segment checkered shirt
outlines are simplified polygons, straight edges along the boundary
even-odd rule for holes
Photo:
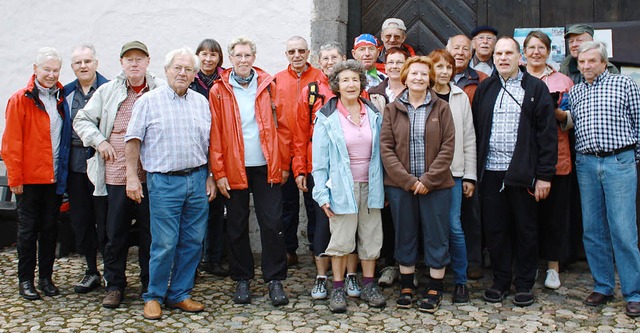
[[[511,161],[516,145],[522,103],[524,99],[525,91],[522,85],[523,72],[519,71],[516,78],[505,81],[500,76],[500,81],[503,87],[499,93],[496,100],[493,111],[493,119],[489,144],[489,149],[485,169],[495,171],[506,171]]]
[[[576,145],[576,152],[584,153],[608,152],[631,145],[636,145],[636,160],[640,160],[640,151],[638,147],[640,128],[640,90],[637,84],[628,76],[611,74],[606,70],[590,84],[584,81],[574,86],[568,94],[571,107],[571,114],[575,125]]]
[[[425,140],[426,120],[431,110],[430,104],[431,102],[431,94],[428,90],[426,96],[424,103],[417,108],[414,108],[408,100],[409,91],[407,90],[399,98],[402,103],[407,107],[410,124],[410,129],[411,133],[410,138],[410,171],[414,176],[419,177],[425,173],[425,147],[426,143]]]

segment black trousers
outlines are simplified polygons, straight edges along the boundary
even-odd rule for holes
[[[207,262],[214,263],[220,263],[225,248],[224,231],[225,227],[224,212],[224,201],[222,195],[218,194],[215,199],[209,203],[209,210],[207,226],[207,232],[205,240],[205,256]]]
[[[126,265],[130,242],[131,220],[135,218],[139,234],[138,252],[140,269],[140,278],[142,286],[146,289],[149,279],[149,255],[151,240],[149,207],[148,200],[149,196],[146,184],[142,184],[144,197],[139,205],[126,196],[126,186],[112,185],[107,185],[108,199],[108,209],[106,223],[107,242],[105,246],[104,269],[104,277],[107,282],[107,290],[124,290],[127,284],[126,279]]]
[[[299,196],[300,192],[295,182],[295,178],[291,175],[282,187],[282,220],[284,228],[286,249],[288,253],[295,253],[299,246],[297,232],[298,234],[300,208],[299,203]],[[315,203],[310,192],[303,193],[304,204],[308,222],[307,227],[307,238],[309,242],[309,249],[313,252],[313,242],[316,225]]]
[[[249,185],[249,189],[237,190],[231,190],[229,199],[225,198],[225,205],[227,209],[227,233],[229,244],[230,277],[235,281],[254,279],[254,261],[249,239],[249,217],[250,209],[249,205],[250,193],[252,193],[256,215],[260,230],[262,248],[261,265],[264,281],[268,282],[272,280],[285,280],[287,274],[286,253],[283,228],[281,219],[282,209],[282,193],[280,184],[268,184],[267,179],[267,166],[247,167],[246,172]]]
[[[569,242],[569,219],[571,196],[571,175],[560,176],[556,175],[553,179],[549,195],[546,199],[539,202],[538,218],[539,224],[540,256],[541,259],[552,261],[561,261],[566,259],[567,250],[566,249]]]
[[[467,253],[467,258],[469,266],[475,266],[479,267],[483,265],[482,258],[483,240],[480,203],[478,195],[478,189],[476,188],[471,198],[467,198],[463,196],[462,200],[461,217],[461,221],[466,243]]]
[[[510,290],[512,279],[517,291],[527,291],[533,288],[537,266],[538,254],[537,213],[537,203],[527,188],[503,186],[505,172],[486,171],[480,184],[480,197],[482,208],[484,230],[491,261],[491,266],[494,276],[493,287],[502,291]]]
[[[73,228],[78,252],[88,258],[91,257],[95,258],[98,250],[104,255],[104,249],[106,233],[105,229],[107,206],[107,198],[104,196],[93,196],[94,186],[89,180],[86,173],[79,173],[70,171],[68,175],[68,183],[67,190],[70,206],[70,212],[69,217]]]
[[[57,222],[62,196],[56,194],[56,184],[36,184],[34,185],[23,185],[23,193],[17,196],[18,229],[17,238],[18,266],[18,274],[19,282],[34,281],[36,262],[38,257],[39,278],[51,278],[54,264],[57,235]]]

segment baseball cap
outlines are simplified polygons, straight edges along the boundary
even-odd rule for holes
[[[143,43],[139,41],[132,41],[123,45],[123,46],[120,53],[120,58],[124,57],[123,56],[127,51],[135,49],[144,52],[148,57],[149,53],[146,45]]]
[[[354,50],[362,46],[371,45],[376,46],[376,48],[378,44],[377,40],[373,35],[369,34],[362,34],[355,38],[353,48]]]
[[[594,33],[594,29],[590,26],[586,24],[576,24],[569,27],[564,35],[565,39],[569,38],[569,35],[574,34],[580,34],[587,33],[591,35],[593,37]]]
[[[480,33],[484,31],[490,32],[497,36],[498,34],[498,30],[491,26],[487,25],[482,25],[484,26],[479,26],[472,30],[471,35],[472,39],[474,37]]]
[[[381,31],[382,30],[384,30],[390,27],[394,27],[394,26],[401,30],[406,31],[406,27],[403,21],[403,20],[396,18],[388,18],[383,22]]]

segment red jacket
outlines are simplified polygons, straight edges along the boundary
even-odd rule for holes
[[[227,69],[222,73],[222,77],[214,83],[210,91],[209,98],[212,115],[209,155],[210,168],[216,180],[226,177],[232,190],[249,188],[245,167],[244,154],[244,140],[242,134],[242,125],[239,108],[232,87],[228,81],[232,69]],[[268,176],[268,183],[282,183],[282,171],[289,171],[289,153],[290,135],[289,128],[281,108],[271,108],[276,105],[277,95],[277,89],[272,76],[257,67],[253,67],[258,76],[257,80],[258,86],[256,94],[255,110],[256,120],[260,133],[260,140],[262,151],[267,162]]]

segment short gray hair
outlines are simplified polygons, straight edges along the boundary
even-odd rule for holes
[[[62,59],[59,53],[55,48],[51,47],[43,47],[38,50],[36,57],[34,61],[34,65],[39,66],[45,62],[49,60],[56,60],[62,64]]]
[[[336,50],[341,56],[345,56],[342,46],[340,43],[332,41],[333,42],[328,42],[320,46],[318,54],[320,56],[324,50],[325,51]]]
[[[231,56],[235,55],[233,54],[235,46],[240,45],[249,45],[254,56],[256,53],[256,45],[252,40],[245,36],[240,36],[231,40],[231,41],[228,47],[228,52],[230,56]]]
[[[367,85],[367,80],[366,73],[364,67],[361,62],[353,59],[348,60],[339,62],[333,67],[333,71],[329,77],[329,82],[331,89],[336,96],[340,97],[339,88],[339,74],[344,71],[349,70],[353,71],[359,74],[360,82],[360,93],[364,90]]]
[[[178,55],[185,55],[191,58],[194,65],[194,70],[197,72],[200,68],[200,63],[199,59],[193,52],[189,47],[185,46],[181,48],[169,51],[165,57],[164,68],[166,70],[173,64],[174,58]]]
[[[605,44],[601,42],[593,41],[588,41],[581,44],[578,51],[578,55],[585,52],[592,50],[598,50],[599,53],[601,57],[602,61],[606,63],[608,60],[608,56]]]
[[[78,45],[73,48],[71,54],[79,50],[86,49],[92,50],[91,51],[94,59],[97,60],[97,55],[96,50],[93,44],[88,43],[84,43]]]

